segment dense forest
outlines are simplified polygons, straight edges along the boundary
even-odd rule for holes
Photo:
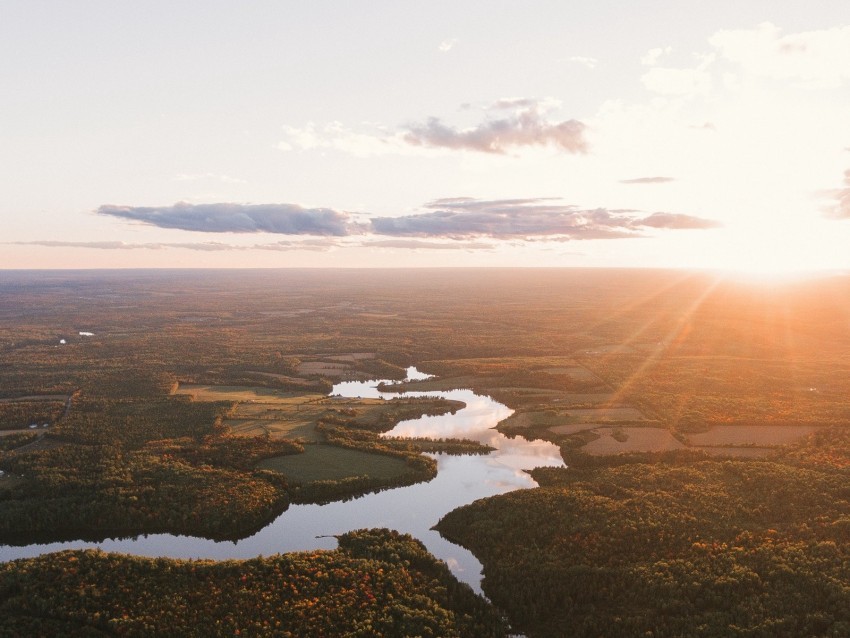
[[[484,590],[495,604],[505,609],[516,627],[535,637],[620,635],[687,636],[845,636],[850,627],[850,432],[830,429],[770,461],[699,460],[670,454],[649,463],[638,455],[598,463],[593,469],[539,468],[532,473],[542,487],[483,500],[450,513],[439,523],[440,532],[474,551],[485,565]]]
[[[185,561],[141,558],[91,551],[64,552],[0,565],[0,636],[12,638],[23,636],[269,636],[292,637],[322,636],[381,637],[414,636],[439,638],[494,637],[506,636],[506,624],[490,605],[454,579],[444,564],[435,560],[417,540],[386,530],[361,530],[340,536],[338,550],[286,554],[243,561]]]

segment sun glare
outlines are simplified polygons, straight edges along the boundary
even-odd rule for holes
[[[717,271],[726,277],[743,281],[768,285],[787,283],[821,276],[835,270],[820,264],[815,259],[808,262],[768,253],[760,253],[744,256],[735,263],[727,263],[718,266]]]
[[[816,270],[784,269],[780,268],[775,270],[755,268],[749,269],[743,268],[719,271],[729,278],[745,282],[766,285],[776,285],[798,281],[811,278],[815,278],[827,272],[828,271]]]
[[[740,251],[736,258],[719,265],[719,270],[726,272],[731,277],[767,283],[787,281],[813,276],[824,269],[817,264],[815,260],[806,260],[782,250],[777,250],[775,246],[757,246],[747,251]]]
[[[837,242],[840,238],[834,233],[827,233],[823,227],[814,225],[792,232],[786,227],[772,227],[764,223],[759,225],[729,229],[729,233],[709,239],[702,248],[702,257],[708,269],[721,273],[726,277],[768,284],[780,283],[816,277],[843,269],[846,260],[843,249],[839,249]]]

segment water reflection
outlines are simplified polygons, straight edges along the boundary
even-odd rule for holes
[[[424,417],[400,423],[387,435],[470,438],[497,448],[492,454],[471,456],[433,455],[438,463],[438,474],[432,481],[370,494],[353,500],[322,505],[295,505],[253,536],[234,542],[218,542],[192,537],[161,534],[91,543],[78,541],[64,543],[36,544],[20,547],[0,546],[0,561],[66,549],[93,548],[149,556],[222,559],[251,557],[291,551],[336,548],[335,535],[354,529],[372,527],[386,527],[409,533],[422,541],[431,552],[449,565],[455,575],[480,592],[481,565],[470,552],[443,539],[431,527],[449,511],[478,499],[518,489],[532,487],[536,484],[524,470],[540,466],[561,466],[563,462],[556,446],[542,441],[529,442],[521,437],[508,438],[491,428],[513,412],[506,406],[468,390],[409,392],[405,396],[439,396],[464,402],[467,406],[453,414]],[[400,395],[378,392],[379,381],[365,382],[345,382],[335,385],[331,394],[390,399]],[[411,380],[419,373],[415,368],[408,375]]]

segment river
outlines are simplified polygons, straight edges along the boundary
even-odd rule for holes
[[[293,551],[336,548],[334,535],[361,528],[385,527],[408,533],[422,541],[431,553],[446,562],[457,578],[469,584],[480,594],[481,564],[470,552],[445,540],[431,528],[447,512],[481,498],[536,485],[524,470],[540,466],[563,466],[558,448],[551,443],[506,437],[492,428],[513,412],[507,406],[467,389],[435,392],[408,392],[406,396],[439,396],[464,402],[467,406],[453,414],[429,416],[401,422],[387,435],[398,436],[452,437],[475,439],[497,449],[488,455],[455,456],[444,454],[433,455],[438,464],[438,475],[429,482],[386,490],[348,501],[319,505],[293,505],[270,524],[252,536],[235,542],[165,534],[155,534],[93,542],[78,541],[20,546],[0,545],[0,562],[68,549],[99,548],[108,551],[155,557],[226,559],[253,557]],[[378,392],[379,380],[364,382],[346,382],[335,385],[331,393],[349,397],[374,397],[392,399],[399,394]],[[428,377],[410,367],[408,381]]]

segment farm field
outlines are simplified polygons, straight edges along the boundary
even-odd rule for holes
[[[681,449],[686,447],[679,441],[666,429],[647,427],[638,427],[618,426],[616,427],[597,427],[589,431],[597,437],[579,448],[582,453],[597,456],[605,456],[625,453],[652,452],[662,452]]]
[[[271,388],[234,386],[180,384],[175,393],[190,396],[196,401],[205,402],[224,401],[262,403],[274,403],[287,404],[292,403],[303,404],[311,400],[317,400],[324,398],[323,394],[306,395],[278,390]]]
[[[797,426],[791,425],[755,425],[751,426],[739,425],[727,425],[725,426],[714,426],[705,432],[687,434],[687,439],[690,445],[699,446],[744,446],[748,445],[764,447],[769,446],[780,446],[798,441],[818,430],[818,426],[808,425]]]

